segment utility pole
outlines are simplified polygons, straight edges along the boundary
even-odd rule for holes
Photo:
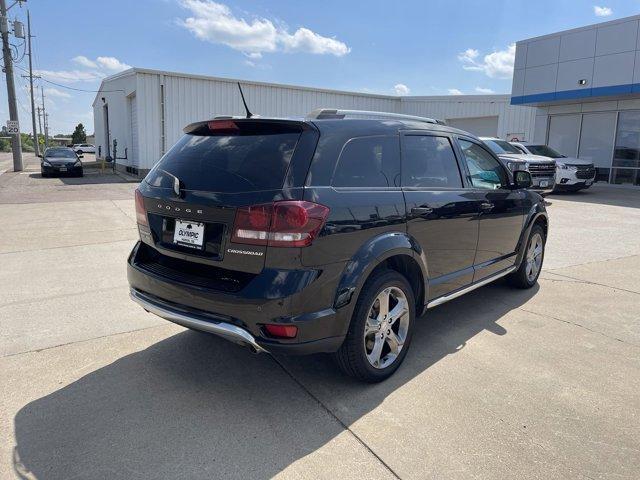
[[[28,45],[29,67],[30,94],[31,100],[32,124],[34,141],[35,155],[39,157],[39,141],[36,129],[36,117],[34,95],[33,77],[32,60],[32,48],[31,37],[32,39],[30,24],[30,17],[29,10],[27,10],[27,31]]]
[[[2,39],[4,65],[4,69],[6,76],[7,92],[10,121],[19,121],[18,114],[15,90],[11,52],[9,42],[9,29],[6,4],[6,0],[0,0],[0,28]],[[23,164],[20,133],[12,135],[12,147],[14,171],[23,171]]]
[[[36,108],[38,119],[39,131],[39,135],[42,136],[42,130],[41,115],[41,111],[40,106],[36,107]]]
[[[45,99],[44,92],[42,85],[41,85],[42,107],[42,115],[44,127],[44,131],[45,149],[48,148],[48,129],[47,120],[48,114],[46,113],[44,99]]]

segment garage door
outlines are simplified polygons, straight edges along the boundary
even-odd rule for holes
[[[468,132],[478,136],[485,136],[496,137],[498,130],[498,116],[490,116],[488,117],[460,118],[448,119],[446,121],[448,125]]]
[[[137,114],[137,104],[136,97],[135,95],[130,98],[130,114],[131,136],[132,144],[130,149],[129,156],[131,162],[131,166],[139,167],[138,160],[138,137]]]

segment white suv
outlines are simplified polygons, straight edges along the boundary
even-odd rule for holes
[[[94,153],[95,155],[95,146],[91,144],[74,144],[72,148],[78,155],[82,155],[84,153]]]
[[[530,154],[526,154],[506,141],[498,138],[490,137],[479,137],[487,146],[491,150],[501,159],[507,168],[512,171],[521,170],[527,171],[531,174],[532,180],[532,185],[530,189],[541,194],[548,194],[554,189],[556,165],[555,161],[546,157]]]
[[[524,153],[538,155],[550,158],[556,160],[556,174],[555,191],[568,190],[575,191],[588,188],[595,182],[596,170],[593,163],[589,161],[577,158],[564,156],[547,145],[539,144],[531,144],[524,142],[510,142],[513,146],[519,149]]]

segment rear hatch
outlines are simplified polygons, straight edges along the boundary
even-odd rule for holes
[[[250,206],[270,205],[277,200],[301,200],[303,181],[295,180],[292,166],[294,162],[308,168],[317,134],[309,124],[297,121],[258,119],[227,119],[193,124],[185,128],[186,134],[175,144],[149,173],[140,186],[136,198],[141,240],[146,244],[140,258],[147,263],[146,268],[159,275],[186,278],[190,284],[208,284],[213,279],[227,278],[232,286],[245,283],[264,268],[267,248],[266,242],[233,239],[236,216],[247,221],[260,222],[262,210]]]

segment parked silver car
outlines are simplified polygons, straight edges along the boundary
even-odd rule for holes
[[[546,157],[530,154],[525,154],[505,140],[492,137],[479,137],[504,163],[511,171],[522,170],[527,171],[531,174],[532,180],[531,190],[544,194],[549,193],[554,190],[556,165],[555,161]]]
[[[532,144],[524,142],[510,142],[513,146],[521,150],[525,154],[531,154],[543,156],[555,160],[556,164],[556,173],[555,190],[560,191],[564,190],[573,191],[589,188],[595,182],[596,171],[593,162],[573,157],[567,157],[548,146],[543,144]]]

